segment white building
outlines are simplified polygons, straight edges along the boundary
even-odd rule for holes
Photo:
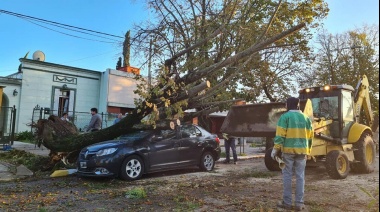
[[[35,58],[35,60],[20,58],[21,66],[18,72],[6,77],[0,77],[0,94],[2,88],[2,96],[0,103],[3,109],[0,112],[0,131],[5,134],[9,133],[9,125],[10,113],[4,112],[14,106],[16,110],[16,116],[15,133],[20,132],[27,131],[31,129],[30,125],[33,119],[33,113],[39,108],[43,108],[47,113],[60,116],[64,112],[69,112],[69,116],[74,120],[76,117],[75,113],[82,112],[89,112],[92,107],[98,108],[99,113],[109,114],[124,113],[131,110],[135,107],[134,103],[134,99],[139,97],[132,92],[136,89],[136,82],[133,78],[134,74],[122,71],[109,69],[103,72],[73,67],[41,61]],[[76,125],[79,127],[85,127]]]

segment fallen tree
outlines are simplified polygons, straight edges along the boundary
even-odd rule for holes
[[[68,126],[57,117],[52,116],[45,120],[38,120],[37,129],[38,138],[45,147],[51,150],[54,156],[61,153],[76,153],[81,149],[86,146],[103,141],[113,139],[123,134],[129,133],[140,129],[172,127],[180,122],[172,120],[182,119],[186,121],[198,116],[206,115],[213,112],[218,111],[220,102],[211,103],[206,105],[199,102],[204,97],[212,95],[219,90],[224,88],[222,85],[216,85],[214,90],[207,80],[202,80],[213,73],[232,64],[246,64],[255,54],[271,45],[280,40],[305,27],[305,23],[301,23],[279,34],[266,39],[259,41],[245,49],[218,62],[212,64],[212,59],[202,64],[195,70],[188,71],[188,73],[181,76],[170,68],[177,59],[199,47],[218,35],[223,31],[223,26],[220,27],[209,36],[176,54],[171,58],[166,61],[164,67],[157,77],[157,84],[147,91],[145,95],[141,95],[142,99],[136,102],[136,107],[131,113],[116,124],[98,131],[80,134],[75,130],[75,126]],[[184,114],[184,111],[190,107],[198,107],[205,106],[195,112]],[[221,84],[226,83],[233,77],[234,73],[230,73]],[[238,68],[235,73],[239,71]]]
[[[190,60],[195,57],[194,52],[202,52],[212,44],[211,40],[221,40],[224,33],[228,33],[224,24],[219,25],[211,32],[207,34],[209,27],[202,23],[203,29],[199,40],[191,40],[184,38],[184,48],[177,52],[170,48],[171,58],[165,60],[163,67],[156,77],[156,83],[153,87],[142,81],[137,92],[141,97],[135,104],[135,109],[127,116],[114,125],[95,132],[79,134],[74,126],[61,121],[58,117],[51,116],[47,119],[39,120],[37,126],[37,133],[40,143],[51,150],[53,156],[70,154],[76,156],[77,152],[84,147],[102,141],[113,139],[123,134],[133,132],[140,129],[173,127],[180,122],[190,121],[195,117],[208,115],[213,112],[220,111],[220,104],[230,104],[234,102],[228,99],[213,101],[209,101],[209,97],[214,96],[221,92],[225,87],[237,74],[252,65],[251,60],[258,56],[259,51],[269,48],[276,48],[276,43],[305,27],[306,23],[301,23],[268,38],[265,37],[281,4],[280,0],[268,23],[253,44],[244,49],[237,48],[224,54],[218,54],[214,58],[205,56],[199,63]],[[231,66],[238,66],[236,70],[229,72],[220,80],[213,85],[206,79],[225,68]],[[196,108],[196,112],[184,114],[184,110]],[[181,36],[186,34],[182,26],[178,25]],[[169,45],[169,42],[158,29],[155,33],[165,39]],[[178,71],[178,64],[182,64],[181,68],[186,70]],[[220,41],[221,46],[225,41]],[[284,46],[280,42],[279,47]]]

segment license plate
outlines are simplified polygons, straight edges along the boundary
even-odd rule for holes
[[[87,163],[85,162],[80,162],[80,168],[87,168]]]

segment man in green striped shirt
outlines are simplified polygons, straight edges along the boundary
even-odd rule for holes
[[[311,151],[313,135],[314,134],[311,120],[299,110],[299,99],[294,97],[287,98],[286,106],[288,111],[281,116],[277,124],[276,131],[276,136],[274,140],[274,146],[271,155],[273,159],[282,151],[282,158],[285,163],[285,167],[282,171],[283,177],[283,200],[277,204],[279,208],[292,209],[292,184],[293,168],[296,176],[295,210],[299,211],[304,209],[304,185],[305,181],[304,179],[307,155],[309,155]]]

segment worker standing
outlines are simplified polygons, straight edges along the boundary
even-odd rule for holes
[[[293,169],[296,177],[295,210],[298,211],[305,209],[304,200],[305,169],[307,157],[310,154],[312,145],[312,139],[314,134],[311,120],[299,110],[299,99],[294,97],[289,97],[286,102],[287,112],[282,115],[278,121],[276,129],[276,135],[274,141],[274,146],[270,156],[275,160],[275,156],[279,156],[280,150],[282,153],[282,159],[286,166],[282,169],[283,179],[283,200],[276,206],[286,209],[292,209],[292,183]]]

